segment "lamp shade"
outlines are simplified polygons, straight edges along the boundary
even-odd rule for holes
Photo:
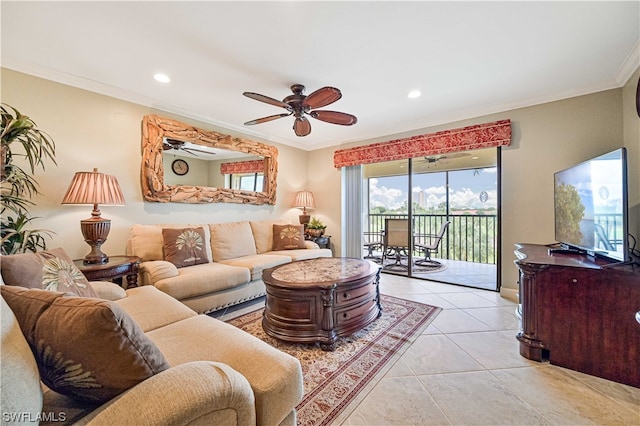
[[[315,203],[313,195],[310,191],[300,191],[296,193],[293,207],[302,208],[304,209],[309,208],[315,208]]]
[[[74,177],[63,199],[62,204],[85,204],[94,205],[98,204],[105,205],[125,205],[125,201],[116,177],[112,175],[103,174],[94,169],[94,172],[77,172]]]

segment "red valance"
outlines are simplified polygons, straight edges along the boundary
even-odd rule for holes
[[[440,154],[452,152],[510,145],[511,141],[511,130],[510,119],[450,130],[429,134],[419,135],[411,137],[334,151],[334,167],[338,168],[361,164],[366,164]]]
[[[264,160],[253,160],[251,161],[244,161],[238,162],[222,163],[220,167],[220,173],[223,174],[253,173],[259,173],[264,172]]]

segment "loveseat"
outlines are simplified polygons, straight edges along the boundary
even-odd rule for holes
[[[292,425],[296,423],[295,408],[303,394],[302,372],[299,361],[243,331],[206,315],[201,315],[151,285],[125,290],[112,283],[96,282],[88,283],[71,270],[72,261],[59,252],[36,259],[42,267],[41,282],[51,290],[20,287],[22,274],[9,272],[3,258],[3,278],[1,308],[1,398],[2,424],[31,424],[46,423],[92,425],[180,425],[184,424],[233,425]],[[73,288],[85,292],[90,291],[92,298],[67,293]],[[44,275],[50,272],[52,264],[59,281],[54,283]],[[27,268],[35,272],[33,261]],[[62,374],[63,381],[53,373]]]
[[[265,295],[265,287],[261,278],[262,270],[293,261],[333,256],[330,249],[321,249],[313,241],[304,241],[303,225],[293,225],[277,221],[242,221],[236,222],[199,225],[171,224],[145,225],[140,224],[132,225],[127,243],[126,254],[141,258],[138,285],[152,285],[183,303],[198,313],[208,313]],[[184,256],[172,256],[175,246],[183,249],[190,244],[192,250],[183,263]]]

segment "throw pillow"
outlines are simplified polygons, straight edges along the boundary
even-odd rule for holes
[[[203,228],[186,228],[182,229],[162,228],[164,259],[172,263],[178,268],[200,264],[209,262],[205,248],[205,237]]]
[[[28,253],[3,256],[0,266],[3,279],[6,284],[11,285],[72,293],[79,296],[90,297],[97,297],[86,278],[62,248],[58,248],[35,253]]]
[[[112,302],[98,299],[77,297],[62,297],[57,299],[39,316],[30,345],[35,356],[43,383],[56,392],[85,402],[96,403],[104,403],[146,379],[170,367],[163,355],[153,342],[144,334],[142,330],[121,307]]]
[[[213,260],[217,262],[225,260],[238,258],[257,254],[255,243],[249,222],[245,221],[237,222],[210,224],[209,226],[211,234],[211,243],[213,256]]]
[[[303,249],[305,248],[304,232],[304,225],[281,225],[273,224],[273,250],[276,251],[280,250]]]
[[[40,289],[29,289],[19,286],[1,285],[0,290],[3,298],[11,308],[15,316],[19,319],[18,323],[25,338],[31,344],[34,340],[35,327],[40,316],[58,298],[67,295],[62,292],[48,291]]]

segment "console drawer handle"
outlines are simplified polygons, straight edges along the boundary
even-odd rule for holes
[[[349,299],[351,297],[350,294],[351,293],[344,293],[343,296],[345,299]]]
[[[348,313],[344,313],[343,316],[343,318],[347,319],[349,318],[349,314]]]

